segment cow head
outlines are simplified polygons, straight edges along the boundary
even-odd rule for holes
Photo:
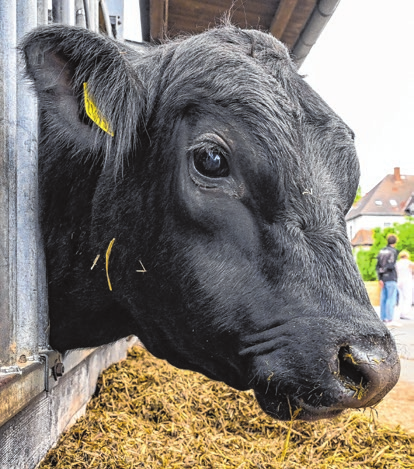
[[[53,26],[30,33],[23,45],[28,74],[38,95],[41,114],[40,171],[41,219],[46,248],[51,326],[51,345],[61,350],[102,344],[136,333],[150,351],[177,366],[197,371],[240,389],[253,388],[264,411],[279,419],[289,419],[296,409],[300,419],[331,417],[346,408],[373,406],[395,385],[400,372],[394,341],[373,310],[356,267],[346,233],[344,217],[353,202],[360,174],[351,131],[329,108],[297,72],[284,46],[270,35],[227,26],[159,46],[127,46],[81,29]]]

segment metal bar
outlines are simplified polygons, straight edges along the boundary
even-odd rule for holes
[[[12,0],[5,2],[0,2],[0,99],[0,235],[0,362],[1,366],[9,365],[16,362],[16,346],[14,337],[14,319],[16,308],[16,287],[15,283],[16,265],[16,246],[15,242],[16,232],[16,220],[15,216],[16,204],[15,196],[16,186],[15,176],[16,122],[17,105],[16,100],[16,2]]]
[[[335,10],[338,5],[340,0],[319,0],[310,17],[306,25],[292,49],[292,55],[296,63],[300,67],[326,25],[330,19]]]
[[[151,38],[150,33],[150,0],[140,0],[139,3],[141,23],[142,39],[142,41],[149,42]]]
[[[84,9],[85,13],[85,17],[86,27],[88,29],[90,29],[91,22],[90,13],[89,0],[83,0]]]
[[[86,12],[84,6],[84,0],[75,0],[75,24],[78,26],[86,28]]]
[[[74,0],[53,0],[52,3],[53,19],[54,23],[58,23],[68,25],[75,25],[75,7]]]
[[[91,31],[97,32],[99,30],[98,21],[98,8],[97,1],[93,0],[85,0],[87,6],[86,8],[88,12],[87,18],[88,24],[88,29]]]
[[[56,23],[62,23],[63,15],[63,1],[61,0],[52,0],[52,12],[53,22]]]
[[[101,11],[106,32],[108,36],[108,37],[113,38],[112,28],[108,10],[105,0],[100,0],[99,3]]]
[[[90,0],[91,5],[93,5],[93,10],[94,12],[92,17],[94,22],[94,30],[95,32],[99,32],[99,0]]]
[[[37,9],[38,7],[37,14],[37,23],[39,26],[48,24],[48,0],[37,0]]]
[[[38,346],[40,350],[46,350],[48,346],[48,309],[47,286],[44,249],[43,246],[43,242],[40,235],[40,230],[38,230],[37,255],[38,260],[37,265],[38,300]],[[37,26],[48,24],[49,20],[48,0],[37,0]]]
[[[15,335],[17,347],[17,356],[29,356],[37,352],[38,344],[38,262],[37,254],[38,246],[37,155],[37,139],[38,127],[36,99],[25,78],[17,77],[17,117],[16,150],[16,213],[17,228],[16,235],[17,247],[16,251],[17,273],[16,277],[17,293],[17,304],[15,322]],[[37,0],[17,0],[17,41],[37,25]]]

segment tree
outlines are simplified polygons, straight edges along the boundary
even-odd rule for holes
[[[365,251],[358,251],[356,260],[359,270],[364,281],[377,280],[376,270],[375,269],[377,256],[380,250],[387,245],[387,235],[392,233],[396,235],[398,239],[396,246],[396,250],[400,251],[404,249],[414,254],[414,217],[407,217],[407,221],[404,223],[395,223],[392,227],[388,227],[383,229],[379,228],[375,228],[373,231],[373,236],[374,242],[370,249]]]
[[[408,251],[414,256],[414,217],[408,217],[409,221],[403,224],[398,225],[398,229],[396,232],[398,239],[397,243],[396,248],[400,251],[404,249]]]

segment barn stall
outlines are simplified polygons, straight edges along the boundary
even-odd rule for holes
[[[1,98],[0,143],[2,150],[0,156],[0,242],[2,259],[0,265],[0,468],[35,467],[64,430],[82,414],[90,397],[94,392],[98,376],[103,369],[126,356],[126,351],[137,341],[133,336],[110,345],[93,349],[73,351],[62,357],[48,346],[48,315],[46,271],[38,224],[37,158],[38,125],[36,100],[22,74],[17,46],[24,35],[36,26],[53,22],[80,26],[123,40],[127,2],[120,0],[11,0],[0,4]],[[309,0],[235,1],[206,2],[191,0],[145,0],[140,3],[142,35],[144,40],[157,40],[183,33],[197,33],[210,26],[228,12],[233,23],[243,27],[258,27],[271,32],[288,45],[299,65],[303,61],[336,7],[338,0]]]

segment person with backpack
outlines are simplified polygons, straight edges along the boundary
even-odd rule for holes
[[[376,268],[377,274],[381,288],[380,311],[380,317],[383,322],[389,324],[393,322],[394,311],[397,301],[398,288],[397,281],[397,276],[396,263],[398,255],[398,251],[394,248],[397,241],[396,235],[391,234],[387,236],[387,245],[385,248],[381,249],[377,257],[377,263]]]

